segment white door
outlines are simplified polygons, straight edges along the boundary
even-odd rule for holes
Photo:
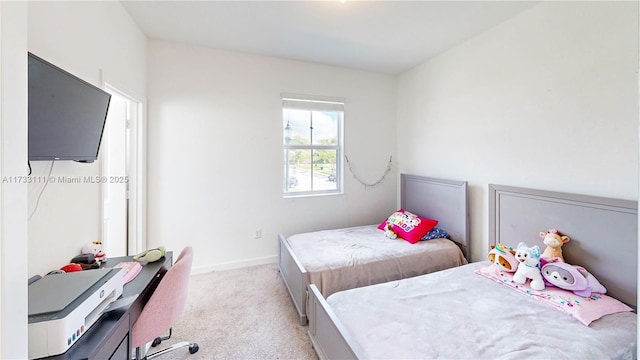
[[[105,128],[103,134],[101,149],[103,192],[103,249],[108,257],[126,256],[128,248],[128,228],[127,221],[128,217],[127,194],[127,189],[129,181],[128,172],[128,133],[127,124],[129,120],[129,101],[123,97],[113,94],[111,99]]]

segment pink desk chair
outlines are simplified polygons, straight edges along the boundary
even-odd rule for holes
[[[133,325],[131,333],[133,346],[136,350],[136,359],[140,359],[142,346],[153,341],[153,347],[171,336],[171,327],[181,316],[186,305],[189,279],[193,257],[193,247],[187,246],[182,250],[175,263],[165,274],[147,303],[142,310],[139,317]],[[183,341],[144,357],[150,359],[176,349],[187,346],[191,355],[199,350],[198,343]],[[169,330],[169,337],[162,338],[160,334],[166,334]]]

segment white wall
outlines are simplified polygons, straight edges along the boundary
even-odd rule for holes
[[[22,2],[0,2],[0,175],[3,180],[0,185],[0,359],[19,359],[27,357],[27,281],[27,222],[26,218],[27,204],[27,192],[26,183],[11,180],[20,178],[26,173],[27,139],[27,67],[25,54],[27,46],[27,5]]]
[[[484,260],[488,243],[488,184],[492,183],[638,200],[638,2],[543,2],[483,34],[401,75],[398,84],[398,155],[401,161],[399,170],[469,181],[471,189],[472,260]]]
[[[28,47],[29,51],[89,82],[101,88],[103,81],[143,101],[146,97],[146,38],[133,22],[119,2],[28,2]],[[63,265],[80,252],[83,245],[101,239],[101,189],[99,184],[83,183],[77,184],[49,183],[42,194],[37,210],[29,222],[29,275],[44,274]],[[54,164],[52,177],[64,176],[71,177],[100,175],[101,170],[100,161],[90,164],[83,164],[67,161],[61,161]],[[34,184],[29,187],[29,215],[34,211],[37,199],[43,184]],[[50,162],[31,162],[34,176],[44,176],[48,173]]]
[[[397,176],[395,169],[381,185],[366,189],[355,180],[345,167],[345,195],[289,199],[282,199],[282,177],[283,169],[281,92],[345,97],[345,152],[363,179],[374,182],[384,173],[390,155],[396,160],[395,103],[396,86],[394,77],[334,67],[157,41],[149,41],[148,107],[148,171],[149,246],[163,245],[176,252],[189,243],[195,248],[194,271],[203,271],[275,261],[278,231],[286,235],[325,228],[377,223],[395,209]],[[262,239],[254,239],[255,229],[262,229]]]

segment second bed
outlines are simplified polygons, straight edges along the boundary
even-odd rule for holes
[[[309,305],[309,336],[320,359],[528,359],[635,359],[637,355],[637,315],[630,310],[637,306],[637,202],[632,201],[496,185],[490,185],[490,236],[493,245],[502,244],[502,254],[510,247],[517,248],[519,242],[546,248],[538,233],[553,226],[572,237],[562,254],[568,264],[580,264],[582,276],[592,277],[588,284],[566,270],[541,271],[555,278],[560,272],[567,284],[581,285],[567,289],[549,286],[541,290],[532,289],[528,280],[523,284],[516,282],[514,275],[486,260],[425,275],[335,293],[326,299],[311,285]],[[603,291],[594,286],[596,278],[607,288]]]

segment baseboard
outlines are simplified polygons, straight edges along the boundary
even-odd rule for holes
[[[214,271],[218,271],[234,269],[241,268],[258,265],[277,263],[278,259],[278,255],[274,255],[270,256],[264,257],[244,260],[238,261],[228,262],[197,267],[192,268],[191,274],[197,274],[206,273]]]

